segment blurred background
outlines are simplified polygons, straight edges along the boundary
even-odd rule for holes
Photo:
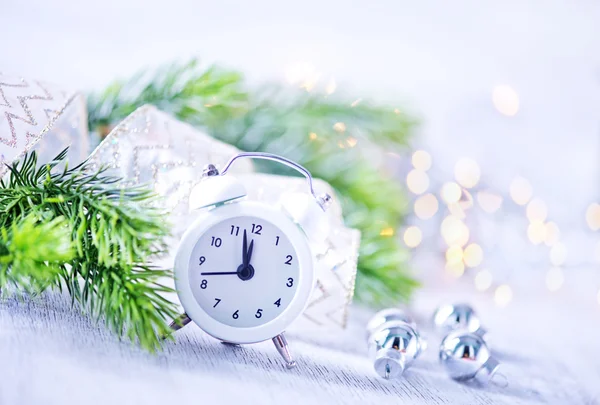
[[[87,2],[61,0],[18,2],[4,0],[0,17],[1,68],[7,73],[38,77],[87,92],[100,92],[117,77],[129,77],[139,70],[193,57],[243,72],[250,86],[272,81],[310,93],[341,94],[357,102],[367,98],[419,122],[406,137],[408,145],[385,155],[384,171],[402,183],[407,197],[398,203],[405,215],[400,228],[382,226],[380,235],[398,238],[410,251],[412,273],[429,289],[452,287],[478,294],[498,306],[512,305],[512,301],[529,293],[596,310],[600,307],[600,239],[596,231],[600,228],[600,136],[600,3],[593,1],[524,1],[482,2],[474,1],[432,2],[383,1],[379,2],[307,1],[285,6],[276,1],[231,2],[174,1],[167,4],[151,0]]]

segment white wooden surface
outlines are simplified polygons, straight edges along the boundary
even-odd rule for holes
[[[481,299],[477,306],[491,332],[495,353],[504,363],[503,373],[510,379],[508,388],[467,386],[450,380],[437,362],[438,337],[426,328],[429,311],[441,300],[457,296],[456,288],[452,295],[439,291],[422,291],[415,303],[417,319],[428,336],[429,348],[400,381],[387,382],[374,377],[364,344],[364,324],[370,313],[354,307],[349,328],[342,333],[308,334],[297,330],[289,333],[288,338],[299,364],[295,370],[287,371],[270,342],[242,347],[223,346],[192,325],[179,332],[176,341],[167,343],[163,351],[155,355],[148,354],[125,342],[120,342],[102,327],[72,308],[67,298],[54,294],[31,300],[5,299],[0,306],[0,404],[157,404],[190,402],[212,404],[376,404],[387,403],[410,404],[600,404],[599,329],[591,326],[592,316],[572,316],[572,311],[533,300],[498,311]]]

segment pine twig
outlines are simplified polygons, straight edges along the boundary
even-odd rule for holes
[[[61,172],[57,167],[66,158],[66,149],[48,164],[38,167],[36,152],[32,153],[10,166],[9,179],[0,181],[0,228],[13,229],[28,225],[27,219],[34,215],[40,223],[39,229],[58,227],[67,231],[71,255],[54,256],[56,260],[52,268],[56,272],[47,274],[53,285],[59,288],[65,285],[72,298],[90,310],[97,317],[103,317],[107,325],[117,333],[139,341],[143,347],[153,351],[159,344],[158,335],[167,331],[166,320],[176,315],[174,304],[163,298],[161,294],[172,290],[158,283],[159,277],[171,277],[171,271],[151,268],[145,263],[164,249],[160,242],[169,230],[161,218],[162,213],[148,206],[154,197],[150,191],[140,188],[121,189],[114,184],[119,180],[105,175],[103,170],[91,171],[85,162],[73,168],[66,167]],[[18,274],[23,271],[22,263],[14,261],[7,274]],[[53,257],[47,250],[32,258]],[[25,246],[22,250],[31,255],[36,253]],[[13,232],[14,241],[20,234]]]
[[[60,265],[72,259],[74,255],[66,221],[63,217],[57,217],[48,221],[39,221],[35,213],[15,219],[9,226],[0,228],[0,287],[12,285],[29,293],[37,293],[53,283],[60,273]]]

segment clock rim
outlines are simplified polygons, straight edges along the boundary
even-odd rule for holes
[[[315,283],[314,261],[306,235],[294,221],[279,210],[261,203],[250,201],[236,201],[215,207],[203,213],[201,217],[197,218],[183,235],[175,259],[174,273],[176,290],[182,305],[185,311],[192,321],[208,334],[218,339],[233,343],[255,343],[270,339],[280,334],[297,318],[301,315],[307,305]],[[298,256],[299,278],[295,294],[287,308],[278,316],[267,323],[253,327],[237,327],[221,323],[208,314],[195,299],[189,280],[189,264],[195,245],[201,236],[214,225],[231,218],[241,216],[249,216],[259,218],[271,223],[282,231],[290,241]]]

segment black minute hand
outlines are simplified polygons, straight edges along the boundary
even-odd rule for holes
[[[246,230],[244,230],[243,239],[243,249],[242,256],[243,264],[243,268],[245,268],[247,267],[249,262],[248,258],[248,254],[247,235]]]
[[[204,272],[200,274],[202,275],[233,275],[238,274],[237,270],[236,272]]]

